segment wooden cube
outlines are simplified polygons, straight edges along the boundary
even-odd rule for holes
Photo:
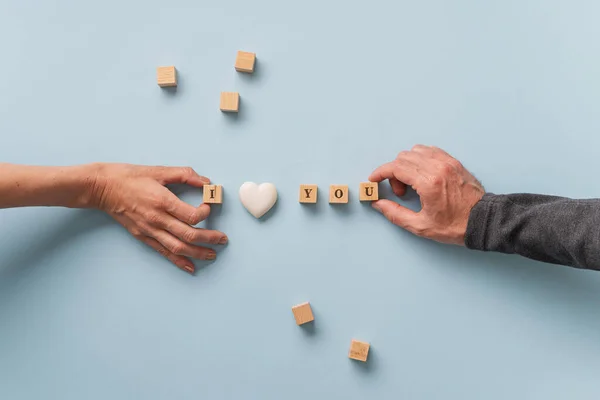
[[[366,362],[367,360],[370,344],[368,343],[352,339],[349,352],[348,357],[355,360]]]
[[[349,194],[348,193],[348,185],[330,185],[329,203],[348,203]]]
[[[310,184],[300,184],[299,201],[301,203],[317,203],[318,186]]]
[[[210,204],[222,204],[222,185],[203,185],[203,202]]]
[[[255,53],[240,51],[238,51],[236,60],[235,65],[235,69],[239,72],[252,73],[254,72],[254,68],[256,56]]]
[[[239,108],[239,93],[235,92],[221,92],[220,107],[221,111],[226,112],[238,112]]]
[[[157,67],[157,82],[160,87],[177,87],[177,74],[176,70],[174,66],[169,66],[165,67]]]
[[[297,325],[301,325],[310,322],[314,320],[314,317],[309,302],[306,302],[292,307],[292,309]]]
[[[375,201],[379,199],[378,192],[378,183],[374,182],[364,182],[360,183],[360,187],[359,198],[360,201]]]

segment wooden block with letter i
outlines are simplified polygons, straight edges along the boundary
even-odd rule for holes
[[[203,185],[203,202],[210,204],[222,204],[222,185]]]
[[[310,322],[314,320],[314,316],[309,302],[306,302],[292,307],[293,314],[297,325],[301,325]]]
[[[235,64],[235,68],[238,72],[253,73],[255,64],[256,54],[250,52],[238,51],[236,60]]]
[[[348,185],[330,185],[330,189],[329,202],[334,204],[339,203],[348,203],[348,196],[349,198],[348,189]]]
[[[359,340],[352,339],[349,352],[348,357],[355,360],[366,362],[367,360],[370,344],[365,342],[357,341]]]
[[[222,92],[220,100],[220,107],[221,111],[226,112],[238,112],[239,108],[239,93],[235,92]]]
[[[299,201],[301,203],[317,203],[318,186],[310,184],[300,184]]]
[[[177,74],[176,70],[174,66],[169,66],[165,67],[157,67],[157,82],[160,87],[177,87]]]
[[[379,199],[378,192],[378,182],[363,182],[365,183],[360,183],[360,187],[359,198],[360,201],[375,201]]]

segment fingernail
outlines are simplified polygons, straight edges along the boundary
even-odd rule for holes
[[[223,236],[219,241],[218,243],[222,245],[227,243],[228,242],[228,238],[227,236]]]
[[[372,207],[378,211],[381,212],[381,208],[380,208],[379,204],[375,203],[372,203]]]
[[[185,265],[184,264],[183,269],[190,273],[194,273],[194,267],[189,265]]]
[[[216,258],[216,252],[214,251],[209,251],[206,257],[207,260],[212,260]]]

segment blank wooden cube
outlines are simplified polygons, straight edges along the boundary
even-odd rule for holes
[[[235,92],[221,92],[220,107],[221,111],[226,112],[238,112],[239,108],[239,93]]]
[[[203,185],[203,202],[210,204],[222,204],[222,185]]]
[[[348,356],[352,359],[364,362],[368,361],[367,360],[370,344],[368,343],[352,339]]]
[[[235,66],[235,68],[238,72],[253,73],[254,69],[255,61],[256,57],[255,53],[240,51],[238,51]]]
[[[348,197],[349,199],[348,190],[348,185],[330,185],[330,189],[329,202],[332,203],[348,203]]]
[[[177,87],[177,74],[176,70],[174,66],[169,66],[165,67],[157,67],[157,82],[160,87]]]
[[[360,201],[375,201],[379,199],[378,192],[378,183],[374,182],[363,182],[365,183],[360,183],[360,187],[359,198]]]
[[[314,317],[309,302],[306,302],[292,307],[292,309],[297,325],[301,325],[310,322],[314,320]]]
[[[300,184],[299,199],[299,203],[317,203],[317,198],[318,186],[310,184]]]

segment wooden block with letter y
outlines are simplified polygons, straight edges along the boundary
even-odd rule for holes
[[[317,203],[318,186],[310,184],[300,184],[299,201],[301,203]]]

